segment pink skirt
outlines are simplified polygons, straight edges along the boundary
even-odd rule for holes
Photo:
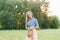
[[[32,38],[34,39],[29,38],[26,34],[26,39],[24,40],[37,40],[37,34],[36,29],[33,29]]]

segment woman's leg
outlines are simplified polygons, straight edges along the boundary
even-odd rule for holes
[[[32,36],[30,35],[32,35],[32,31],[27,30],[29,31],[27,31],[26,40],[32,40]]]
[[[33,29],[33,40],[37,40],[37,33],[35,29]]]

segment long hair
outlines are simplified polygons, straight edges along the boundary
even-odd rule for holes
[[[26,14],[25,25],[26,28],[27,26],[27,14]]]
[[[26,14],[26,20],[25,21],[26,25],[24,26],[27,26],[27,23],[29,19],[28,16],[30,14],[32,14],[33,17],[33,13],[31,11],[27,11]]]

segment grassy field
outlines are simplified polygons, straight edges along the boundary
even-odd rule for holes
[[[25,40],[26,32],[26,30],[0,30],[0,40]],[[40,29],[42,30],[37,30],[38,36],[38,40],[60,40],[60,30],[58,29]]]

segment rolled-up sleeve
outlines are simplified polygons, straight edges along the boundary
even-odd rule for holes
[[[35,26],[39,26],[39,24],[36,18],[35,22]]]

